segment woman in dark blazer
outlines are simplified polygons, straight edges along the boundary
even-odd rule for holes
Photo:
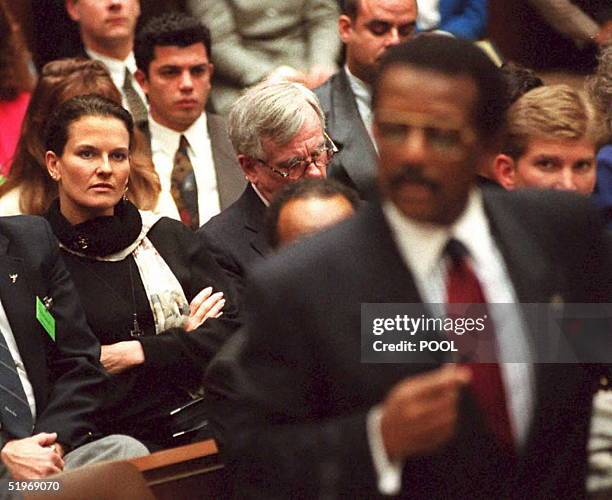
[[[179,222],[136,209],[125,197],[130,167],[130,146],[134,127],[129,113],[115,103],[99,96],[89,95],[70,99],[61,106],[50,120],[46,133],[46,162],[50,176],[58,183],[59,196],[46,215],[60,243],[64,258],[80,294],[90,326],[102,344],[101,361],[110,376],[106,409],[100,420],[105,430],[133,435],[154,449],[172,446],[201,437],[206,423],[200,396],[203,371],[218,349],[239,325],[236,305],[222,271],[199,243],[193,233]],[[176,408],[186,408],[172,415]]]

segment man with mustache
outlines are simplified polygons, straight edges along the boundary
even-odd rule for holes
[[[205,111],[214,67],[210,61],[211,41],[209,30],[195,18],[182,13],[169,13],[151,19],[138,34],[135,47],[138,81],[146,93],[150,107],[149,128],[153,161],[161,183],[161,191],[157,209],[165,215],[181,220],[195,230],[233,203],[240,196],[245,184],[227,133],[225,120],[219,116]]]
[[[388,50],[373,89],[374,131],[380,153],[378,179],[382,199],[331,229],[293,245],[261,265],[253,274],[247,295],[250,317],[239,355],[240,385],[229,427],[228,455],[238,472],[238,484],[244,495],[280,498],[374,498],[385,494],[417,499],[584,498],[586,447],[595,369],[581,365],[536,365],[546,351],[539,346],[551,333],[528,322],[526,303],[609,302],[611,291],[609,252],[600,220],[587,201],[564,192],[513,193],[479,190],[475,174],[494,151],[502,128],[503,84],[497,69],[480,50],[468,42],[434,35],[421,37]],[[371,358],[372,323],[362,322],[368,304],[409,303],[429,315],[456,302],[489,308],[486,363],[450,364],[452,356],[428,357],[421,351],[387,352],[388,358]],[[390,332],[400,341],[407,338],[398,330]]]
[[[329,176],[357,190],[362,198],[369,200],[374,182],[377,152],[372,133],[372,123],[371,88],[380,58],[388,48],[412,37],[416,31],[417,5],[415,0],[348,0],[342,3],[342,12],[338,20],[338,30],[346,50],[345,66],[315,91],[326,116],[330,135],[340,150],[330,165]]]

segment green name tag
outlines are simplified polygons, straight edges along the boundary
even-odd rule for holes
[[[51,314],[47,309],[39,297],[36,297],[36,318],[51,338],[55,342],[55,320]]]

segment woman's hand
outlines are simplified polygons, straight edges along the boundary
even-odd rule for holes
[[[190,315],[184,326],[185,331],[189,332],[199,327],[207,318],[217,318],[222,315],[222,310],[226,302],[222,292],[213,293],[212,287],[207,287],[198,293],[190,303]]]
[[[105,345],[101,346],[101,352],[100,361],[109,374],[117,374],[137,365],[144,363],[144,352],[140,342],[135,341],[124,341],[109,345]]]

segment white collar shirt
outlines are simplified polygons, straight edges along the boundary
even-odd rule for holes
[[[153,211],[180,220],[179,213],[171,193],[171,177],[174,164],[174,158],[180,142],[180,136],[184,135],[189,145],[187,153],[193,167],[197,186],[199,219],[200,225],[204,224],[212,217],[220,212],[220,204],[217,180],[207,122],[206,114],[202,113],[198,119],[184,132],[178,132],[162,125],[149,116],[149,126],[151,137],[151,144],[153,161],[161,183],[161,191],[157,206]]]
[[[383,205],[383,211],[402,259],[413,275],[417,291],[424,302],[432,305],[432,313],[438,315],[444,313],[439,308],[447,302],[446,287],[447,260],[444,255],[445,247],[450,237],[460,241],[468,250],[474,271],[481,285],[488,304],[507,304],[502,307],[491,307],[489,311],[493,319],[502,375],[513,434],[519,446],[526,442],[534,406],[534,374],[529,341],[514,289],[503,258],[491,232],[481,194],[478,190],[472,190],[463,214],[451,225],[446,227],[421,223],[408,219],[388,200]],[[374,408],[368,420],[368,431],[370,446],[379,482],[379,491],[384,494],[397,494],[401,487],[401,464],[390,463],[381,449],[382,440],[379,433],[380,409]],[[503,362],[505,358],[524,362]]]
[[[371,107],[372,93],[370,86],[354,75],[352,74],[347,65],[344,68],[348,79],[351,90],[355,98],[359,114],[364,124],[376,151],[378,151],[377,145],[374,139],[372,130],[373,128],[373,112]]]
[[[120,60],[100,54],[90,49],[86,48],[85,51],[91,59],[100,61],[106,66],[115,85],[122,95],[122,103],[124,108],[129,109],[125,95],[123,93],[123,88],[125,77],[125,69],[127,68],[132,75],[133,79],[132,85],[146,106],[147,104],[147,99],[142,88],[133,76],[137,72],[136,60],[132,51],[124,61]]]

